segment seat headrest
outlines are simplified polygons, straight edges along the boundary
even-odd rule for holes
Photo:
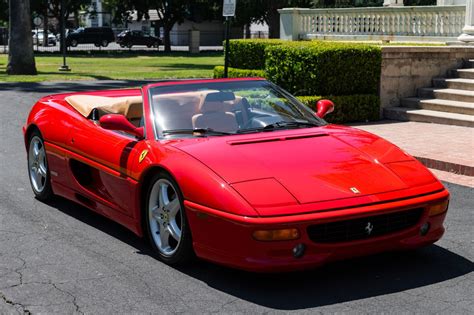
[[[232,92],[211,92],[213,93],[209,93],[206,95],[205,102],[218,102],[231,101],[235,100],[235,94]]]
[[[201,113],[216,112],[225,112],[225,104],[222,102],[215,101],[211,102],[208,102],[206,101],[201,105],[200,110]]]

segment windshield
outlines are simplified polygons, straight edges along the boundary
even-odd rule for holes
[[[313,112],[288,93],[270,82],[262,80],[251,80],[247,81],[209,82],[169,85],[150,88],[150,96],[157,134],[159,138],[209,136],[216,136],[248,133],[267,132],[276,130],[315,127],[327,124],[321,119],[316,117]]]

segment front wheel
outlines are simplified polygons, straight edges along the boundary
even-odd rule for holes
[[[77,47],[78,45],[78,41],[76,40],[71,40],[70,46],[71,45],[73,47]]]
[[[28,158],[27,156],[28,164],[28,169],[30,182],[33,192],[38,200],[45,201],[51,198],[53,194],[51,186],[50,177],[44,143],[43,139],[39,131],[34,131],[30,137],[29,141]]]
[[[193,256],[191,233],[188,224],[184,207],[182,194],[176,182],[171,176],[164,172],[160,172],[153,177],[147,193],[144,218],[145,227],[146,233],[153,249],[159,259],[168,264],[173,265],[185,263],[190,260]]]
[[[101,44],[102,46],[103,47],[107,47],[109,43],[108,40],[102,40]]]

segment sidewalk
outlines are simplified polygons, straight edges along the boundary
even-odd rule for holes
[[[352,124],[352,126],[373,133],[382,137],[393,143],[418,159],[428,167],[435,170],[434,172],[440,179],[471,187],[474,187],[474,128],[435,124],[415,122],[404,122],[385,120],[380,122],[357,124]]]

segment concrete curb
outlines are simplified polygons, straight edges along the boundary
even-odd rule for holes
[[[427,167],[430,168],[448,172],[460,175],[470,176],[474,176],[474,167],[446,161],[439,160],[423,157],[415,156],[419,161]]]

